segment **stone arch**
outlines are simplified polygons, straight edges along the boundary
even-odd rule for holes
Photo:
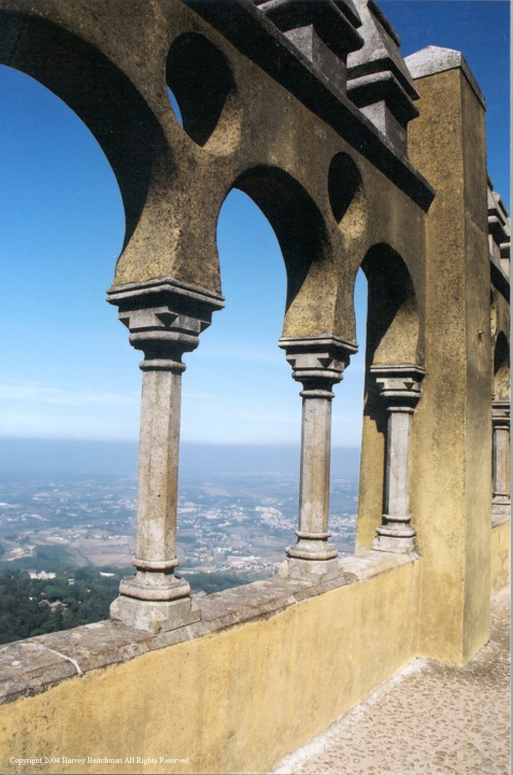
[[[418,302],[412,278],[406,264],[399,254],[388,244],[378,243],[368,250],[360,266],[368,281],[367,329],[366,334],[364,408],[362,434],[357,530],[357,546],[369,548],[373,545],[387,507],[389,496],[388,478],[392,456],[389,442],[392,437],[389,424],[390,417],[384,392],[387,386],[393,396],[393,384],[398,390],[398,396],[422,378],[417,367],[422,365],[420,349]]]
[[[287,278],[287,289],[285,309],[286,315],[285,326],[289,325],[289,335],[307,335],[319,333],[327,328],[328,309],[334,302],[336,286],[333,282],[331,290],[325,283],[326,262],[329,256],[329,244],[325,222],[320,210],[304,187],[288,173],[279,168],[268,166],[259,166],[243,172],[235,181],[232,187],[239,189],[249,196],[262,211],[275,231],[285,263]]]
[[[501,330],[497,336],[494,351],[494,366],[493,389],[495,401],[510,401],[510,349],[508,339],[505,333]]]
[[[10,10],[0,10],[0,23],[3,32],[0,47],[0,62],[32,76],[60,98],[78,115],[95,137],[109,161],[117,180],[123,200],[126,222],[125,247],[133,233],[148,199],[150,184],[158,156],[164,155],[165,146],[160,125],[142,96],[126,75],[93,45],[63,28],[46,20]]]
[[[419,363],[419,320],[417,299],[412,278],[406,263],[394,249],[385,243],[379,243],[370,248],[361,264],[368,281],[368,296],[366,362],[367,366],[374,364]]]

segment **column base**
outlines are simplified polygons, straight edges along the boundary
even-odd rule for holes
[[[191,588],[187,581],[171,572],[159,570],[143,570],[138,567],[135,575],[123,578],[119,586],[120,595],[152,602],[156,601],[169,602],[190,596]]]
[[[295,532],[299,539],[296,544],[289,546],[286,550],[286,556],[291,559],[297,559],[316,562],[323,561],[328,561],[338,557],[338,551],[333,544],[328,543],[328,539],[332,536],[330,532],[320,533],[309,533],[299,530]]]
[[[289,557],[278,567],[278,574],[280,578],[290,578],[307,581],[314,583],[328,581],[341,577],[344,574],[338,557],[326,560],[309,560]]]
[[[508,501],[500,501],[496,502],[492,501],[491,512],[493,516],[510,516],[511,512],[511,503]]]
[[[200,612],[196,603],[191,600],[189,583],[171,572],[138,569],[134,576],[124,578],[120,584],[120,596],[113,601],[110,608],[110,617],[128,626],[155,634],[161,631],[169,631],[200,620]]]
[[[414,529],[406,525],[402,526],[381,526],[376,529],[376,536],[372,544],[373,550],[395,553],[411,553],[415,552],[415,539],[416,533]]]
[[[154,634],[179,628],[200,621],[200,611],[198,606],[191,598],[187,597],[171,601],[149,601],[121,595],[111,603],[110,614],[112,619],[119,621],[128,626]]]

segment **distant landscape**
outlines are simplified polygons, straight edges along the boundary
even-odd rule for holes
[[[19,440],[0,440],[0,623],[4,641],[81,624],[108,617],[108,605],[116,595],[120,577],[129,574],[135,548],[137,481],[136,474],[137,445]],[[294,542],[297,519],[299,450],[287,447],[252,448],[184,445],[181,463],[178,532],[179,572],[189,580],[195,593],[207,593],[275,574],[287,546]],[[333,450],[330,519],[333,540],[342,555],[353,553],[358,493],[357,454],[354,450]],[[27,626],[27,615],[34,627]]]

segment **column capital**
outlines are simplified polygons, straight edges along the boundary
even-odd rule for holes
[[[492,423],[494,427],[508,429],[510,426],[510,402],[498,401],[494,401],[492,404]]]
[[[172,278],[161,278],[143,283],[130,283],[112,287],[107,293],[107,301],[119,308],[118,316],[120,320],[130,331],[130,344],[135,348],[144,351],[145,360],[139,366],[144,370],[170,370],[180,372],[186,369],[181,360],[184,353],[192,351],[199,345],[199,334],[210,325],[213,311],[224,308],[223,297],[178,282]]]
[[[344,369],[349,363],[350,355],[357,352],[357,345],[329,334],[325,334],[316,337],[298,338],[282,337],[279,341],[279,347],[286,351],[286,359],[293,371],[292,377],[303,384],[302,396],[332,398],[334,394],[330,391],[333,385],[341,381]]]
[[[381,365],[377,364],[370,367],[370,372],[375,378],[379,393],[386,403],[388,411],[401,411],[412,412],[421,396],[421,384],[425,374],[425,369],[414,364]]]

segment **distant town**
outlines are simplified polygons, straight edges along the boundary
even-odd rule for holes
[[[15,568],[51,573],[59,567],[122,567],[130,565],[135,549],[137,484],[134,476],[62,476],[48,478],[21,478],[16,481],[0,481],[0,564],[3,571]],[[178,521],[178,552],[182,570],[191,573],[230,573],[272,575],[283,558],[285,547],[294,542],[297,519],[298,478],[284,474],[231,474],[214,474],[205,481],[186,481],[181,484]],[[330,524],[334,542],[342,555],[353,552],[357,502],[357,480],[333,479],[332,483]]]

